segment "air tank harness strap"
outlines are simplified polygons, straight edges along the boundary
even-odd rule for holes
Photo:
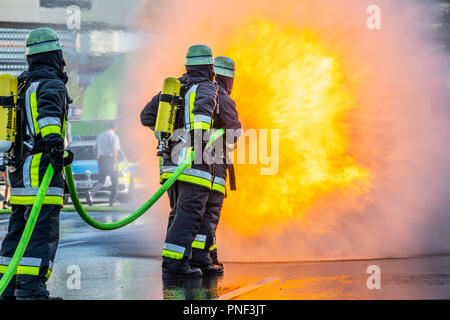
[[[160,101],[169,103],[170,104],[176,106],[181,106],[182,104],[182,100],[181,96],[177,96],[168,94],[160,94]]]
[[[237,190],[236,187],[235,171],[233,163],[229,163],[231,164],[227,164],[227,168],[229,172],[230,190],[234,191]]]
[[[12,95],[10,96],[0,96],[0,106],[3,106],[5,108],[14,107],[16,105],[14,97],[16,97]]]

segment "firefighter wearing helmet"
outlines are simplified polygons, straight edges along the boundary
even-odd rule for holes
[[[9,264],[18,244],[32,207],[34,203],[46,169],[51,163],[55,172],[47,192],[35,227],[15,275],[2,295],[2,299],[32,299],[45,300],[58,298],[50,298],[45,283],[51,275],[59,238],[59,217],[63,202],[64,186],[62,171],[64,166],[70,163],[73,158],[71,152],[67,159],[63,159],[66,122],[69,98],[66,87],[68,79],[64,71],[65,63],[56,31],[49,28],[40,28],[29,32],[26,41],[26,56],[29,68],[18,77],[18,94],[23,104],[18,112],[23,112],[18,123],[21,130],[20,141],[16,141],[14,160],[8,164],[8,179],[11,189],[10,202],[12,206],[12,213],[9,221],[8,232],[2,243],[0,253],[0,277],[4,272]]]

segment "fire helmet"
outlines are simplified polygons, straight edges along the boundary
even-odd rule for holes
[[[187,51],[185,64],[186,66],[195,65],[213,65],[212,53],[210,48],[208,46],[204,45],[193,45]]]
[[[28,35],[26,39],[26,50],[25,55],[32,55],[40,53],[53,51],[62,50],[61,46],[58,39],[57,33],[53,29],[47,28],[40,28],[31,31]]]
[[[220,75],[232,78],[234,78],[235,65],[233,60],[227,57],[221,56],[214,58],[214,68],[216,75]]]

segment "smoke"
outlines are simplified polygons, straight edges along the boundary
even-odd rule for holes
[[[252,224],[251,215],[253,197],[249,196],[247,205],[237,206],[236,195],[230,194],[225,203],[217,241],[221,258],[228,261],[233,260],[257,261],[271,260],[324,259],[393,257],[447,252],[450,244],[449,190],[450,184],[450,132],[449,91],[444,82],[449,69],[448,58],[431,40],[432,34],[429,26],[435,19],[428,6],[409,2],[348,0],[344,1],[298,1],[280,0],[275,3],[267,0],[249,1],[208,1],[196,0],[186,1],[166,0],[148,12],[144,9],[152,2],[143,2],[142,10],[133,27],[148,32],[139,51],[128,68],[126,94],[122,100],[121,114],[129,131],[123,142],[134,146],[131,156],[146,164],[147,180],[156,182],[148,192],[156,191],[158,179],[155,138],[149,129],[136,124],[140,112],[148,101],[159,91],[164,77],[182,75],[185,51],[192,44],[208,44],[216,55],[224,55],[231,44],[231,39],[248,20],[262,18],[276,25],[285,25],[314,32],[323,46],[338,59],[347,84],[355,96],[356,107],[340,122],[349,138],[347,153],[370,172],[370,184],[364,193],[355,195],[350,189],[336,190],[320,197],[309,207],[284,221],[273,223],[268,218],[257,234],[246,234],[234,225],[236,215]],[[368,6],[374,4],[381,8],[381,30],[369,30],[366,26]],[[166,201],[156,209],[152,209],[158,216],[161,226],[153,237],[162,242],[169,209]],[[245,127],[252,122],[251,113],[235,99]],[[245,190],[247,183],[238,177],[243,168],[237,167],[239,191],[251,196],[251,190]],[[280,194],[271,197],[274,202],[284,195],[280,185]],[[282,52],[272,59],[284,59]],[[292,126],[299,125],[292,119]]]

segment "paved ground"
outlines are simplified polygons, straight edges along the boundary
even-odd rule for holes
[[[4,181],[0,181],[0,201],[3,202],[4,198],[4,192],[5,186]]]
[[[429,299],[450,299],[450,256],[435,256],[404,259],[316,262],[270,263],[225,263],[225,273],[224,277],[192,280],[181,283],[163,283],[161,276],[161,261],[158,255],[162,240],[154,241],[157,230],[153,230],[152,216],[144,216],[130,226],[114,231],[99,231],[88,226],[74,213],[62,213],[60,247],[57,254],[55,270],[49,282],[49,287],[53,295],[58,295],[68,299],[213,299],[229,292],[229,297],[240,299]],[[371,265],[378,265],[381,270],[381,290],[369,290],[366,285],[368,275],[365,270]],[[126,215],[117,213],[92,213],[93,218],[103,221],[114,221]],[[269,283],[258,287],[252,291],[235,296],[236,289],[246,291],[248,285],[259,284],[260,279]],[[0,215],[0,240],[5,235],[8,215]],[[80,289],[75,280],[79,270]]]

